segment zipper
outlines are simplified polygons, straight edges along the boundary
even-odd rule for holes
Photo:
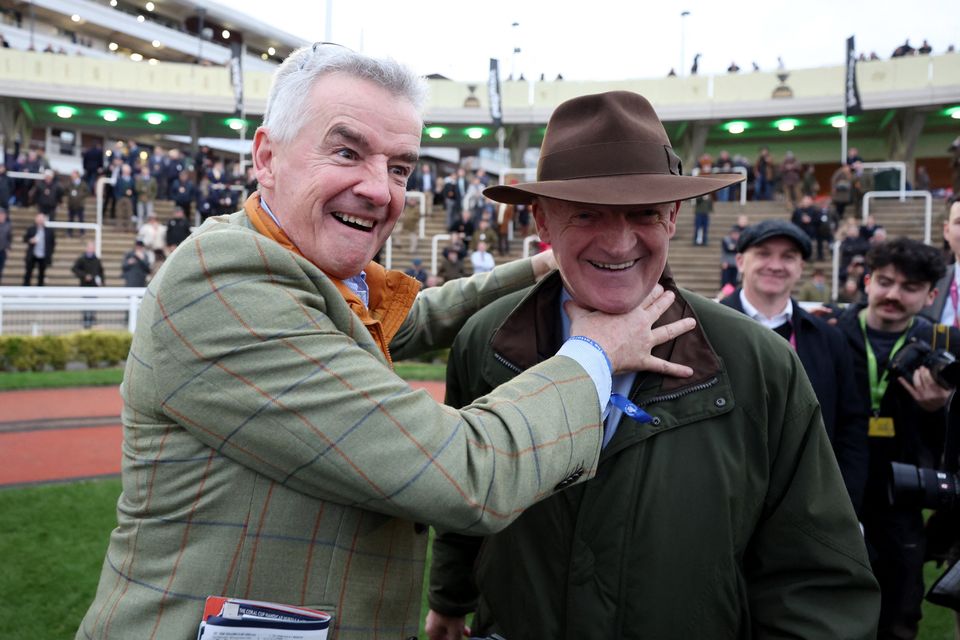
[[[651,398],[636,403],[641,406],[647,406],[658,402],[674,400],[690,394],[704,390],[716,385],[719,381],[718,377],[714,377],[704,382],[694,385],[669,393],[651,397]]]
[[[517,366],[507,360],[498,353],[493,351],[494,358],[504,366],[518,374],[523,373],[523,370]]]

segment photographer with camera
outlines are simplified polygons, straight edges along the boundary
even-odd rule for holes
[[[838,322],[852,349],[855,378],[869,403],[871,417],[868,425],[870,460],[865,497],[861,517],[875,575],[881,586],[882,600],[878,638],[916,638],[924,590],[922,572],[926,540],[921,504],[890,503],[891,463],[895,462],[927,468],[939,466],[943,452],[947,406],[959,375],[953,358],[960,347],[960,332],[955,328],[932,323],[919,314],[936,296],[935,284],[944,272],[944,261],[938,249],[904,237],[874,245],[865,258],[870,272],[866,277],[867,305],[850,305]]]

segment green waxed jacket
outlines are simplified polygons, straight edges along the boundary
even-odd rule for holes
[[[437,612],[457,616],[476,609],[474,635],[499,632],[506,638],[596,639],[747,638],[860,639],[874,638],[880,600],[859,529],[821,421],[818,405],[800,363],[786,341],[742,315],[684,291],[660,322],[693,315],[699,328],[657,349],[656,354],[695,368],[693,379],[678,380],[640,373],[630,397],[654,417],[645,425],[625,418],[601,455],[597,477],[536,504],[505,530],[484,539],[443,532],[434,543],[430,603]],[[559,278],[551,278],[530,292],[511,295],[475,315],[458,336],[451,353],[447,390],[449,404],[461,407],[549,355],[560,340]],[[674,287],[668,276],[661,283]]]
[[[565,357],[554,358],[463,412],[444,407],[394,374],[368,331],[329,278],[313,264],[257,232],[244,212],[209,220],[170,256],[145,293],[124,377],[122,493],[96,596],[76,638],[188,640],[196,636],[206,596],[219,595],[322,608],[335,616],[330,640],[370,638],[400,639],[417,635],[427,538],[423,522],[483,535],[503,528],[533,502],[551,494],[560,483],[593,477],[600,448],[601,423],[595,386],[584,371]],[[397,359],[450,344],[461,325],[477,308],[534,282],[530,263],[522,260],[482,275],[420,292],[389,346]],[[408,277],[397,286],[420,286]],[[544,430],[529,431],[539,420]]]

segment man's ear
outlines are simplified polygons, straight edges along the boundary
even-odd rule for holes
[[[253,141],[252,152],[252,159],[258,184],[263,187],[270,189],[275,186],[275,180],[273,163],[275,159],[272,140],[267,129],[261,126],[257,128]]]
[[[534,199],[530,205],[533,216],[536,223],[537,232],[542,242],[549,244],[551,243],[549,231],[545,222],[546,212],[538,199]]]
[[[938,293],[938,290],[936,286],[933,286],[928,293],[926,302],[925,306],[931,306],[934,302]]]
[[[735,257],[735,261],[738,269],[741,273],[743,271],[744,257],[744,253],[737,253]]]

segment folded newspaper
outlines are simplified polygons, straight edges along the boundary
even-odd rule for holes
[[[306,608],[273,603],[213,596],[207,598],[197,640],[326,640],[332,616],[323,612]]]

